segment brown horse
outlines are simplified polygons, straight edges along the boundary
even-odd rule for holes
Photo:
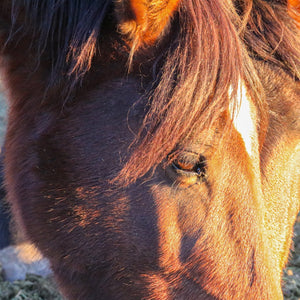
[[[299,153],[300,65],[299,2],[282,0],[2,0],[0,6],[0,30],[1,64],[10,99],[8,128],[5,145],[5,178],[8,197],[14,216],[27,235],[50,261],[60,288],[67,299],[160,299],[241,299],[282,299],[281,274],[288,259],[294,221],[299,209]]]

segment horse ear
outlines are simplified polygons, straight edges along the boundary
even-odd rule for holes
[[[172,17],[178,6],[179,0],[116,0],[116,10],[120,23],[119,27],[122,33],[128,36],[133,43],[133,46],[136,48],[143,44],[150,45],[154,43],[163,33],[169,24]]]
[[[300,30],[300,0],[288,0],[288,11],[290,15],[297,23],[297,26]]]

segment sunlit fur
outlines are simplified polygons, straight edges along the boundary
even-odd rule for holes
[[[289,13],[294,20],[296,21],[297,25],[297,26],[300,30],[300,1],[298,0],[289,0],[288,3],[288,9]]]
[[[9,100],[9,117],[5,145],[5,179],[9,202],[15,219],[50,262],[61,291],[69,299],[190,299],[209,300],[282,299],[281,284],[282,270],[288,260],[293,224],[299,208],[299,158],[300,38],[297,15],[297,2],[282,0],[182,0],[178,1],[32,0],[2,0],[0,6],[0,38],[2,74]],[[240,113],[244,109],[252,128],[242,129]]]
[[[127,35],[132,41],[131,47],[133,52],[139,47],[145,44],[153,44],[166,29],[170,23],[172,17],[178,6],[179,0],[159,1],[138,1],[134,0],[130,1],[124,1],[116,1],[117,7],[117,13],[120,17],[120,28],[123,34]]]

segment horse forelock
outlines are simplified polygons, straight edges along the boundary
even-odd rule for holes
[[[277,1],[273,3],[265,1],[194,1],[180,1],[178,15],[179,29],[177,35],[171,30],[171,34],[176,35],[176,46],[167,55],[158,86],[153,92],[151,106],[145,118],[141,131],[145,136],[138,135],[136,149],[130,159],[121,172],[118,178],[126,182],[133,181],[155,167],[175,148],[178,142],[188,140],[194,130],[199,130],[210,127],[231,107],[233,111],[238,107],[239,89],[239,81],[243,81],[247,87],[247,92],[257,110],[257,123],[260,129],[260,136],[259,141],[263,140],[267,126],[267,105],[265,99],[264,91],[256,70],[252,63],[253,59],[262,59],[279,66],[295,77],[299,78],[300,57],[299,38],[295,25],[288,16],[286,1]],[[229,117],[224,133],[229,129],[231,121]],[[231,97],[228,97],[228,90],[232,90]]]

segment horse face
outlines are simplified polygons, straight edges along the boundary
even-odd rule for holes
[[[274,35],[260,52],[255,26],[240,39],[234,26],[241,22],[231,1],[116,1],[117,25],[109,16],[104,22],[100,44],[101,55],[91,47],[94,35],[68,56],[69,61],[83,50],[72,70],[79,71],[81,66],[91,65],[80,87],[71,84],[73,96],[66,102],[62,99],[60,86],[47,82],[50,76],[47,52],[42,54],[37,67],[33,54],[28,60],[23,51],[23,44],[35,52],[34,46],[28,46],[26,36],[8,43],[4,51],[8,59],[3,63],[9,88],[13,91],[5,149],[6,180],[9,198],[15,215],[24,226],[29,237],[50,261],[61,290],[71,299],[281,299],[281,271],[287,260],[293,225],[299,204],[297,173],[299,169],[299,83],[289,74],[298,70],[290,67],[299,64],[298,50],[286,46],[294,43],[294,27],[289,23],[279,34],[282,44],[277,43],[276,28],[286,20],[282,17],[283,5],[277,14],[266,0],[254,5],[249,26],[259,17],[262,26],[272,25],[272,30],[263,30],[259,33]],[[132,73],[124,77],[126,60],[131,50]],[[93,11],[88,5],[99,6],[99,1],[79,2],[89,13]],[[273,50],[280,59],[266,55],[265,50],[275,41]],[[262,59],[257,60],[245,53],[248,46]],[[148,76],[161,68],[159,76],[152,80]],[[146,54],[133,59],[132,55],[138,50]],[[255,93],[260,89],[264,90],[258,100]],[[141,57],[150,61],[146,66],[141,63]],[[240,11],[253,8],[241,4]],[[32,0],[34,9],[43,9]],[[80,30],[74,37],[85,37]],[[78,27],[71,25],[67,34]],[[26,10],[22,5],[21,10],[20,19]],[[283,21],[272,23],[275,17]],[[175,31],[182,26],[187,30]],[[39,50],[48,45],[41,43]],[[63,86],[65,77],[59,83]]]
[[[180,153],[172,160],[172,152],[153,174],[146,176],[127,186],[111,183],[119,173],[133,150],[130,146],[144,117],[144,101],[135,104],[141,96],[140,82],[134,78],[112,80],[88,92],[66,110],[65,116],[39,141],[36,171],[37,181],[42,184],[43,204],[41,208],[39,198],[34,198],[39,223],[46,218],[50,227],[32,229],[38,245],[50,259],[55,273],[64,293],[72,299],[78,297],[113,299],[179,299],[186,297],[193,299],[238,299],[264,297],[271,299],[281,299],[280,274],[288,254],[286,244],[279,244],[279,240],[290,241],[290,231],[283,230],[284,226],[292,227],[294,215],[297,209],[296,192],[293,179],[284,177],[287,172],[296,172],[295,158],[288,156],[295,151],[292,147],[286,147],[286,140],[280,141],[284,159],[276,158],[276,167],[283,175],[274,174],[273,163],[264,169],[269,174],[268,183],[262,182],[260,160],[263,155],[277,155],[271,145],[264,154],[256,131],[257,125],[256,110],[251,101],[241,97],[240,110],[233,116],[230,109],[207,130],[194,130],[189,139],[179,143],[174,151]],[[289,205],[277,195],[283,193],[271,183],[281,179],[293,195],[289,200]],[[246,121],[248,130],[252,122],[253,132],[242,131],[241,122]],[[226,135],[222,134],[228,119],[232,121],[232,126]],[[277,219],[270,228],[263,224],[271,218]],[[46,235],[56,243],[48,248],[48,240],[42,239]],[[266,279],[270,283],[268,288],[261,288]],[[251,133],[249,147],[247,139]],[[289,122],[296,121],[292,116]],[[34,190],[41,192],[35,185]]]

